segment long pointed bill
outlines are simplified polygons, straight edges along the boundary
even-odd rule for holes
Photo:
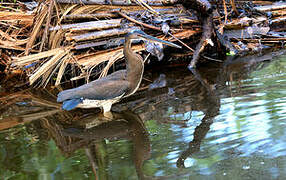
[[[170,46],[177,48],[182,48],[182,47],[176,44],[172,43],[168,41],[165,41],[149,35],[145,34],[140,34],[140,38],[141,37],[150,41],[157,42]]]

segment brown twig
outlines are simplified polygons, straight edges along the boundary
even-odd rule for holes
[[[159,27],[154,26],[141,22],[134,19],[128,16],[124,13],[120,11],[116,11],[116,13],[117,13],[121,16],[125,18],[130,21],[143,26],[147,28],[159,31],[161,31],[161,28]]]
[[[158,31],[162,31],[161,28],[157,27],[141,22],[138,21],[128,16],[122,12],[118,11],[117,12],[118,14],[123,17],[130,21],[143,26],[147,28],[153,29]],[[167,33],[183,45],[192,51],[194,51],[193,49],[183,42],[174,36],[170,33],[169,32]]]
[[[40,47],[39,51],[42,52],[44,45],[48,35],[48,32],[51,21],[53,11],[55,2],[53,1],[55,0],[50,0],[49,4],[49,8],[48,10],[46,23],[43,36]]]
[[[173,35],[169,32],[167,33],[171,36],[183,45],[193,52],[194,52],[194,49],[193,49],[179,39]]]
[[[224,24],[228,23],[227,22],[227,17],[228,13],[227,12],[227,8],[225,0],[223,0],[224,12],[225,16],[225,20]]]
[[[239,14],[239,13],[237,9],[235,4],[235,0],[230,0],[231,6],[232,6],[232,10],[233,10],[236,16],[240,15]]]

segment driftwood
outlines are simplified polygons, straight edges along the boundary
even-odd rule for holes
[[[70,24],[64,25],[60,25],[53,27],[50,28],[50,31],[53,31],[61,29],[62,30],[67,30],[67,29],[72,31],[76,31],[93,30],[101,30],[105,29],[116,28],[120,26],[121,22],[122,19],[113,19],[111,20],[106,20],[96,21],[92,21],[81,23]]]
[[[115,29],[111,29],[99,31],[93,32],[77,35],[72,36],[68,35],[67,36],[67,40],[72,41],[70,40],[75,40],[76,42],[80,41],[93,40],[102,38],[107,37],[118,35],[122,35],[127,33],[135,29],[133,28],[127,28],[123,29],[121,28],[117,28]]]
[[[255,10],[264,12],[271,11],[286,9],[286,3],[281,3],[277,4],[273,4],[265,6],[257,7],[254,8]]]

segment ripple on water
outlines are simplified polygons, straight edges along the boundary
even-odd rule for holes
[[[213,146],[217,146],[216,154],[221,154],[220,159],[223,160],[233,156],[251,157],[256,153],[269,158],[276,158],[286,155],[286,124],[285,119],[286,105],[285,100],[286,94],[284,89],[280,89],[280,87],[286,87],[286,85],[280,84],[286,81],[273,81],[270,88],[264,87],[263,83],[254,83],[243,85],[239,96],[223,98],[221,101],[221,105],[220,114],[215,118],[214,122],[211,126],[211,130],[207,136],[206,141]],[[250,169],[250,166],[245,165],[243,169],[246,170]],[[276,77],[278,76],[267,76],[267,78]],[[251,82],[250,78],[247,82]],[[247,92],[244,96],[243,92]],[[254,91],[248,91],[250,90],[256,90]]]

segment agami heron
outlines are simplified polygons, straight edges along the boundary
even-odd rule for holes
[[[118,102],[121,98],[129,96],[135,93],[139,86],[142,79],[144,68],[144,63],[142,57],[138,54],[132,51],[131,46],[132,40],[137,39],[142,39],[159,42],[173,47],[180,48],[181,47],[173,43],[156,38],[146,34],[140,30],[133,30],[125,36],[125,40],[123,52],[126,62],[126,70],[117,71],[107,76],[76,88],[71,89],[62,91],[58,95],[57,102],[63,102],[62,108],[65,110],[71,110],[77,107],[82,108],[89,108],[102,107],[104,115],[108,117],[109,116],[112,104]]]

